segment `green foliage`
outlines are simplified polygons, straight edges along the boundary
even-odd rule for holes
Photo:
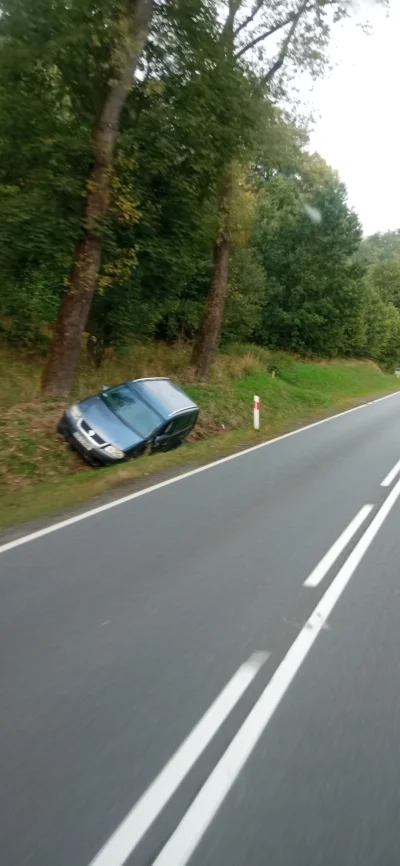
[[[345,189],[325,165],[324,184],[319,183],[312,191],[308,181],[303,191],[302,179],[278,177],[268,182],[260,196],[259,209],[254,235],[254,243],[264,267],[266,285],[262,324],[258,332],[259,340],[268,345],[284,347],[301,353],[333,356],[346,351],[346,329],[358,311],[356,276],[355,270],[349,259],[359,243],[361,232],[357,217],[347,207]]]
[[[74,247],[80,231],[80,216],[85,177],[90,157],[90,138],[89,85],[93,58],[84,55],[83,46],[87,45],[89,29],[96,30],[95,19],[84,27],[90,13],[88,2],[84,2],[80,11],[77,3],[65,3],[40,0],[33,5],[21,0],[1,2],[0,35],[2,46],[0,58],[0,295],[2,313],[11,319],[12,336],[26,342],[41,338],[41,324],[54,319],[64,280],[70,266]],[[73,83],[79,74],[82,84],[79,101]],[[82,26],[77,28],[78,14]]]
[[[364,239],[363,240],[356,256],[358,262],[362,265],[367,266],[379,261],[383,261],[395,258],[400,258],[400,229],[381,233],[376,233]]]
[[[231,256],[228,295],[222,332],[222,342],[237,341],[244,342],[250,339],[257,329],[264,301],[264,271],[253,250],[248,248],[237,248]]]
[[[379,259],[369,266],[365,275],[359,286],[359,295],[361,299],[359,320],[360,324],[360,342],[355,345],[355,353],[361,346],[361,353],[378,361],[385,369],[393,370],[400,364],[400,258]]]
[[[124,110],[114,167],[109,215],[102,225],[104,252],[101,273],[88,324],[92,356],[99,364],[109,346],[126,352],[134,341],[153,335],[161,340],[194,338],[200,326],[209,284],[213,243],[220,227],[217,206],[220,178],[227,165],[235,165],[229,291],[222,333],[222,342],[256,340],[261,344],[312,355],[354,354],[372,357],[391,369],[399,358],[397,310],[400,306],[400,231],[373,236],[361,243],[358,219],[348,208],[343,184],[319,155],[307,153],[307,132],[272,103],[259,76],[275,58],[276,44],[257,55],[235,57],[231,43],[221,35],[221,10],[227,6],[211,0],[157,1],[153,25],[138,77]],[[91,136],[118,53],[120,0],[0,0],[0,330],[13,345],[46,350],[82,226],[82,213],[91,153]],[[316,20],[311,6],[290,49],[289,66],[318,72],[326,48],[327,22],[320,9]],[[262,2],[254,37],[291,7],[289,0],[273,4]],[[239,53],[247,40],[245,26],[235,40]],[[238,25],[245,20],[245,4],[238,4]],[[364,278],[360,267],[369,268]]]
[[[122,250],[135,249],[136,263],[127,280],[114,279],[111,286],[104,286],[103,276],[99,281],[105,288],[105,298],[95,298],[89,328],[99,339],[106,330],[106,344],[126,346],[131,340],[144,335],[156,334],[162,337],[193,336],[199,325],[210,273],[212,244],[218,226],[217,187],[224,160],[239,156],[257,120],[252,85],[221,49],[218,32],[218,23],[213,4],[190,0],[190,3],[168,3],[161,6],[144,59],[143,76],[132,92],[123,120],[118,149],[119,157],[132,162],[131,176],[122,183],[136,203],[140,219],[129,227],[118,224],[112,218],[107,221],[103,275]]]
[[[400,313],[392,303],[385,302],[377,291],[365,279],[364,284],[364,302],[361,308],[361,315],[364,334],[364,340],[359,353],[375,360],[387,370],[392,371],[398,366],[400,359]]]
[[[384,301],[390,302],[400,310],[400,258],[396,258],[383,260],[378,260],[368,268],[367,275],[368,282],[377,292]]]

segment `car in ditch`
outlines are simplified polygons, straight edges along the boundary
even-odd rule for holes
[[[115,464],[138,456],[147,450],[151,452],[170,450],[179,446],[187,437],[195,425],[199,414],[199,408],[182,389],[167,378],[155,378],[134,379],[112,387],[103,386],[102,391],[69,407],[58,422],[57,431],[73,449],[77,450],[90,465],[95,466]]]

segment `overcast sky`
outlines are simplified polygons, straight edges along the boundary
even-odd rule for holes
[[[328,163],[338,170],[348,189],[349,201],[359,215],[366,234],[400,227],[400,118],[398,97],[400,81],[400,0],[391,0],[392,8],[389,19],[375,9],[368,15],[374,29],[368,37],[350,21],[334,27],[331,54],[336,66],[325,80],[317,82],[311,95],[311,104],[318,114],[311,140],[311,147],[322,155]],[[369,5],[368,0],[361,1]]]

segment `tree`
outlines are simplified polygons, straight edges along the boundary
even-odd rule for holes
[[[233,58],[249,73],[256,77],[261,88],[274,88],[278,94],[282,87],[282,70],[290,79],[294,70],[307,69],[314,77],[322,74],[327,62],[326,52],[329,41],[331,24],[346,16],[350,9],[339,0],[300,0],[295,4],[288,0],[272,4],[267,0],[258,0],[250,6],[245,0],[228,0],[225,4],[225,18],[221,26],[221,43],[225,48],[226,56]],[[222,321],[227,291],[230,236],[230,163],[227,159],[220,186],[220,221],[218,235],[214,245],[212,273],[208,298],[201,328],[193,353],[193,360],[199,379],[207,378],[213,354],[217,345]]]
[[[54,321],[63,280],[71,262],[75,242],[80,230],[80,213],[84,180],[89,164],[88,132],[85,111],[78,112],[72,104],[63,76],[53,60],[58,31],[64,30],[65,4],[39,0],[29,16],[26,1],[0,3],[0,35],[2,47],[0,55],[0,237],[1,307],[7,317],[11,317],[11,337],[28,345],[37,341],[43,325]],[[75,31],[75,72],[83,59],[83,54]],[[82,79],[87,83],[91,73],[84,64]],[[63,42],[64,63],[68,64],[68,46]]]
[[[103,37],[108,49],[106,69],[107,73],[98,117],[93,128],[92,139],[92,162],[87,181],[82,235],[77,244],[72,268],[66,284],[57,320],[47,365],[44,372],[42,385],[44,393],[61,396],[69,393],[76,364],[79,356],[82,334],[87,321],[100,267],[103,242],[102,233],[102,223],[108,212],[113,159],[118,136],[121,113],[133,82],[133,78],[148,35],[154,8],[154,0],[123,0],[111,5],[108,26]]]
[[[361,265],[368,266],[379,260],[380,261],[388,260],[394,258],[400,258],[400,229],[397,230],[373,234],[363,239],[362,243],[356,257],[357,260]]]
[[[378,260],[367,269],[367,277],[368,281],[379,294],[384,301],[392,303],[396,308],[400,310],[400,258]]]
[[[383,258],[370,265],[363,279],[364,295],[361,315],[364,325],[365,336],[364,341],[364,354],[374,359],[388,370],[392,371],[399,365],[400,356],[400,258]]]
[[[184,332],[191,337],[197,331],[210,271],[209,253],[216,228],[216,186],[232,136],[230,117],[243,115],[242,127],[248,127],[250,87],[240,72],[214,75],[220,49],[212,4],[196,0],[169,0],[156,5],[151,34],[141,61],[141,73],[126,100],[110,180],[111,194],[107,217],[101,220],[102,265],[86,329],[90,335],[88,345],[98,364],[107,345],[121,347],[137,336],[155,334],[170,337]],[[60,0],[39,0],[38,22],[26,0],[9,1],[10,15],[0,17],[0,30],[7,34],[8,51],[0,56],[0,237],[1,305],[8,337],[46,349],[65,278],[73,262],[75,240],[82,232],[81,211],[90,164],[92,119],[101,112],[101,97],[106,88],[110,49],[103,36],[109,32],[112,6],[107,0],[94,4],[99,14],[95,17],[93,0],[65,3]]]
[[[198,328],[210,273],[209,253],[216,227],[216,186],[223,162],[221,156],[230,146],[230,116],[243,106],[243,126],[248,125],[248,101],[242,94],[243,88],[249,89],[243,76],[222,75],[215,81],[214,71],[218,52],[217,23],[200,0],[164,4],[162,17],[159,9],[143,59],[142,76],[128,98],[121,126],[117,155],[131,161],[132,171],[120,179],[124,188],[135,199],[140,216],[138,221],[130,226],[108,219],[103,256],[103,270],[107,271],[106,284],[101,273],[88,328],[100,341],[105,330],[107,340],[121,347],[144,333],[168,338],[181,335],[192,337]],[[136,250],[135,264],[126,280],[108,279],[110,266],[119,259],[122,250]]]
[[[386,305],[384,322],[385,326],[384,338],[380,347],[378,358],[379,363],[389,371],[393,372],[398,365],[400,360],[400,315],[399,311],[392,303]]]
[[[391,302],[385,303],[375,290],[365,282],[365,292],[364,301],[361,313],[364,329],[364,344],[360,354],[373,359],[388,371],[393,372],[400,362],[400,313]]]
[[[324,170],[319,176],[325,178],[322,185],[318,179],[314,190],[310,189],[308,172],[304,187],[300,177],[287,178],[280,176],[267,182],[260,194],[258,215],[255,224],[254,243],[265,272],[265,299],[261,325],[258,335],[259,342],[305,354],[327,355],[346,354],[354,321],[359,312],[358,268],[350,261],[361,240],[361,229],[357,216],[347,207],[345,187],[338,181],[336,174],[320,163]],[[303,155],[303,162],[311,162]]]
[[[0,0],[0,264],[1,327],[16,344],[47,350],[60,301],[78,318],[84,302],[90,306],[89,318],[72,332],[84,335],[93,363],[100,364],[106,348],[122,349],[145,335],[163,339],[190,338],[199,333],[213,270],[210,256],[217,234],[226,276],[215,282],[219,296],[218,317],[225,319],[205,335],[226,340],[258,338],[296,346],[302,351],[371,353],[376,359],[386,338],[389,301],[395,303],[395,281],[376,271],[376,287],[343,254],[346,231],[340,221],[340,185],[338,177],[317,154],[307,154],[307,133],[271,101],[280,95],[280,69],[274,72],[268,95],[260,78],[278,57],[265,41],[254,44],[258,16],[274,14],[266,7],[252,10],[253,20],[246,25],[245,5],[235,12],[233,40],[228,41],[217,14],[225,7],[214,0],[155,0],[151,29],[140,62],[140,74],[127,94],[106,184],[109,196],[107,213],[94,222],[95,242],[100,245],[102,262],[94,292],[71,294],[69,281],[62,299],[65,274],[72,274],[76,243],[89,234],[81,213],[88,198],[87,179],[93,166],[93,130],[109,93],[110,64],[120,36],[115,24],[123,0],[67,0]],[[284,81],[299,61],[298,53],[307,35],[297,29],[286,55]],[[323,273],[327,268],[338,274],[337,285]],[[323,222],[313,221],[317,207],[325,214]],[[290,21],[275,33],[288,36]],[[342,249],[334,249],[335,224]],[[308,307],[295,301],[300,288]],[[286,271],[279,259],[287,256]],[[385,294],[384,282],[393,287]],[[206,345],[209,359],[214,348]],[[282,328],[284,309],[288,318]]]
[[[265,290],[264,270],[254,250],[250,247],[233,247],[230,258],[229,267],[229,277],[226,306],[220,339],[225,343],[248,342],[258,330],[263,309]]]

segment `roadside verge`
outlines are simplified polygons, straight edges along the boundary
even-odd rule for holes
[[[228,433],[197,442],[187,443],[178,450],[166,454],[144,457],[121,466],[100,471],[91,470],[69,478],[41,484],[14,497],[10,495],[2,498],[0,508],[1,542],[5,544],[29,532],[41,532],[43,528],[65,520],[73,520],[88,511],[87,505],[90,501],[90,509],[105,509],[121,499],[130,498],[149,488],[170,483],[181,476],[199,471],[221,460],[231,459],[249,450],[266,445],[277,438],[285,437],[330,420],[341,414],[345,414],[370,403],[398,394],[397,389],[384,395],[343,402],[308,419],[299,419],[291,424],[269,425],[268,429],[257,432],[244,429]]]

